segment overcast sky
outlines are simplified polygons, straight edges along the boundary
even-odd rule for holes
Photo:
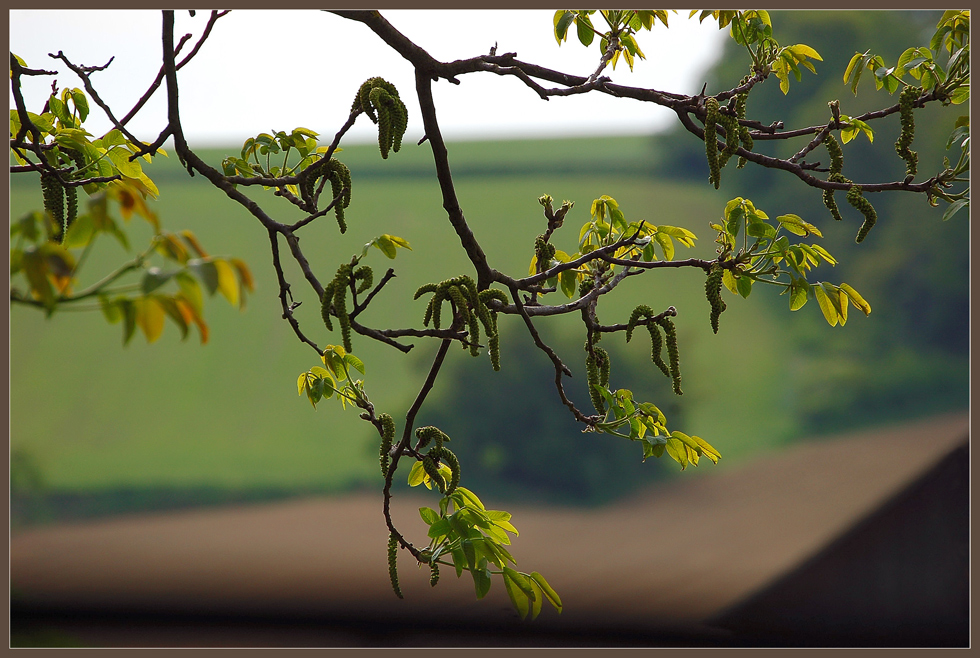
[[[409,109],[408,140],[422,137],[412,67],[363,25],[324,12],[300,10],[237,10],[219,20],[199,55],[178,74],[184,131],[192,146],[236,144],[260,132],[305,127],[317,131],[328,141],[346,119],[356,89],[368,77],[379,75],[395,84]],[[590,94],[543,101],[516,78],[478,72],[462,76],[460,86],[441,81],[433,87],[443,134],[451,139],[649,133],[671,126],[673,114],[654,105]],[[58,85],[82,86],[64,64],[47,56],[62,50],[74,64],[101,65],[116,56],[108,70],[92,75],[97,90],[119,117],[126,114],[152,81],[161,64],[161,14],[156,11],[10,11],[10,49],[32,67],[59,70]],[[486,54],[496,42],[498,54],[515,51],[520,59],[572,74],[589,75],[599,60],[598,43],[584,49],[573,36],[559,47],[552,33],[553,10],[401,10],[382,12],[394,26],[436,58],[446,61]],[[624,61],[606,74],[619,83],[693,94],[702,88],[704,71],[719,57],[725,34],[712,19],[700,24],[682,12],[671,15],[669,30],[657,23],[652,32],[642,31],[637,40],[648,59],[638,60],[632,74]],[[128,127],[145,140],[151,140],[166,123],[163,88]],[[176,39],[189,32],[196,36],[181,53],[187,53],[208,20],[208,12],[177,11]],[[51,77],[24,78],[28,109],[38,112],[50,90]],[[364,119],[347,135],[350,141],[376,140],[376,128]],[[96,136],[108,130],[109,122],[95,110],[86,127]]]

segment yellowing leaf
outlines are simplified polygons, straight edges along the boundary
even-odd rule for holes
[[[228,261],[221,259],[215,259],[213,263],[217,272],[218,284],[218,289],[231,305],[237,306],[239,302],[239,289],[235,271]]]
[[[147,297],[134,300],[136,312],[136,323],[145,335],[148,343],[152,343],[156,341],[162,333],[165,317],[165,313],[163,307],[152,297]]]
[[[203,248],[194,233],[189,230],[183,230],[178,233],[184,240],[201,258],[208,258],[208,253]]]

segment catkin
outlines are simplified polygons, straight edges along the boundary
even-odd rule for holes
[[[354,280],[361,280],[361,284],[357,287],[357,293],[359,294],[365,291],[371,287],[373,283],[373,270],[368,266],[361,266],[354,272],[353,276]]]
[[[727,306],[721,296],[722,279],[724,271],[722,267],[716,263],[712,267],[706,278],[705,289],[706,297],[711,307],[710,322],[714,333],[718,333],[720,314],[725,311]]]
[[[706,114],[704,126],[704,138],[707,162],[709,169],[709,181],[717,190],[720,183],[720,173],[719,160],[717,148],[717,131],[716,126],[719,116],[719,105],[717,99],[713,97],[707,97],[705,100],[705,106]]]
[[[632,312],[626,327],[626,341],[628,344],[631,340],[633,332],[641,317],[651,318],[654,314],[653,310],[649,306],[643,305],[638,305]]]
[[[726,140],[725,147],[719,155],[719,170],[725,167],[730,158],[734,155],[738,148],[740,137],[740,126],[737,117],[725,114],[719,112],[718,119],[718,123],[722,124],[726,132]]]
[[[416,450],[420,450],[426,446],[430,442],[434,440],[437,448],[441,448],[444,441],[449,441],[450,437],[436,427],[432,426],[425,426],[416,429],[415,433],[419,443],[416,446]]]
[[[847,200],[852,206],[861,212],[865,219],[856,236],[855,242],[860,243],[865,239],[877,220],[877,214],[871,203],[864,197],[860,186],[854,185],[849,190],[847,194]]]
[[[658,324],[662,327],[664,331],[670,365],[670,371],[672,380],[673,390],[677,395],[682,395],[681,384],[681,374],[679,368],[679,355],[675,327],[672,321],[667,317],[663,317],[658,320]]]
[[[907,168],[906,173],[907,177],[914,177],[917,172],[917,153],[909,148],[914,138],[914,123],[913,106],[922,89],[915,86],[907,86],[902,91],[899,99],[901,131],[900,135],[895,144],[895,150],[905,162]]]
[[[739,137],[742,146],[746,151],[751,151],[754,145],[754,141],[748,129],[744,126],[739,125]],[[744,93],[736,95],[736,103],[735,107],[737,119],[745,119],[746,107],[748,94]],[[738,159],[737,168],[741,169],[746,165],[747,160],[743,155]],[[745,76],[740,84],[744,84],[748,81],[749,77]]]
[[[422,462],[423,468],[428,476],[436,485],[440,492],[445,495],[446,493],[446,482],[435,463],[433,457],[427,454],[423,457]]]
[[[346,262],[339,267],[331,288],[333,293],[332,311],[337,317],[341,329],[343,345],[347,352],[352,352],[350,320],[346,308],[346,292],[351,283],[352,275],[352,266]]]
[[[41,173],[40,178],[44,208],[51,216],[58,229],[57,237],[59,242],[63,241],[65,229],[64,187],[57,175],[50,172],[45,171]]]
[[[429,562],[430,572],[430,578],[429,583],[431,587],[435,587],[437,585],[440,576],[438,563],[434,561]]]
[[[396,535],[390,531],[387,549],[388,564],[390,581],[395,595],[400,599],[404,598],[399,584],[397,570],[397,557],[398,541]]]
[[[662,338],[659,330],[655,322],[649,322],[645,323],[651,338],[651,359],[666,376],[670,377],[670,371],[667,365],[662,358]],[[626,339],[628,343],[631,340],[633,332],[638,324],[641,317],[649,319],[654,317],[655,313],[649,306],[643,305],[638,305],[632,312],[627,324],[626,333]]]
[[[458,286],[451,285],[446,287],[446,293],[453,302],[455,304],[458,314],[465,323],[469,323],[471,315],[468,304],[464,297],[464,293],[460,290]]]
[[[601,386],[608,387],[610,374],[611,362],[609,355],[603,348],[596,346],[593,348],[596,355],[597,364],[599,369],[599,382]]]
[[[586,349],[587,353],[586,362],[587,381],[591,400],[596,410],[600,414],[605,414],[605,402],[601,394],[596,388],[596,386],[601,386],[601,376],[594,352],[589,350],[590,345],[586,342]]]
[[[428,454],[435,459],[439,459],[448,466],[451,472],[451,478],[444,492],[446,495],[450,495],[457,489],[460,479],[460,467],[458,459],[453,452],[441,444],[430,450]]]
[[[329,331],[333,331],[332,322],[330,318],[330,314],[333,307],[333,301],[336,283],[336,279],[333,280],[325,286],[321,299],[321,316],[326,327]]]
[[[535,255],[537,260],[539,272],[543,272],[547,270],[556,250],[555,246],[545,241],[544,235],[538,235],[535,240]]]
[[[418,288],[414,295],[413,299],[416,300],[423,294],[431,292],[436,292],[437,284],[433,283],[429,283],[423,285]]]
[[[843,153],[840,145],[837,141],[833,134],[828,133],[823,142],[827,150],[830,157],[830,174],[828,180],[832,182],[849,182],[841,173],[843,162]],[[835,220],[839,221],[843,220],[834,197],[834,190],[830,189],[826,189],[822,191],[823,202]]]
[[[658,327],[655,323],[648,323],[647,326],[651,339],[651,358],[654,363],[662,371],[665,376],[670,377],[670,371],[666,363],[662,357],[663,340]]]
[[[389,465],[390,457],[389,453],[392,447],[396,428],[394,420],[390,414],[382,413],[377,417],[382,427],[382,440],[380,448],[380,465],[382,476],[386,477]]]
[[[327,175],[331,183],[332,195],[335,199],[343,190],[343,195],[339,202],[334,206],[335,213],[341,233],[345,233],[347,228],[343,209],[349,206],[351,197],[351,177],[349,169],[342,163],[332,158],[331,158],[326,166],[328,170]]]

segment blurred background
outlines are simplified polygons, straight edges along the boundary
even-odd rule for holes
[[[677,256],[713,257],[712,223],[735,195],[749,198],[771,217],[792,212],[821,227],[824,247],[840,261],[835,269],[823,264],[815,278],[852,284],[874,307],[870,318],[853,311],[846,327],[830,328],[813,302],[793,313],[776,289],[757,285],[748,300],[729,295],[717,337],[711,334],[700,272],[668,271],[629,280],[599,307],[603,322],[625,322],[634,305],[675,306],[684,385],[681,398],[650,362],[648,338],[610,342],[612,383],[662,407],[672,428],[703,437],[721,452],[723,460],[681,473],[675,461],[641,460],[641,449],[627,441],[581,433],[554,393],[552,368],[516,319],[501,316],[501,372],[493,372],[487,359],[454,349],[417,423],[437,425],[449,434],[463,467],[463,483],[497,505],[515,503],[590,508],[625,500],[655,482],[709,477],[799,442],[966,410],[969,403],[969,226],[966,212],[942,223],[942,211],[911,195],[873,196],[880,220],[863,245],[853,244],[860,217],[839,199],[845,223],[831,221],[818,193],[780,171],[727,167],[718,192],[709,186],[702,142],[655,118],[619,123],[615,110],[601,120],[616,129],[569,128],[563,135],[537,139],[497,131],[516,124],[519,112],[498,107],[494,127],[447,130],[451,163],[462,209],[494,268],[520,276],[529,265],[535,236],[546,228],[537,198],[543,194],[576,202],[554,244],[571,253],[593,198],[606,194],[616,198],[628,219],[683,226],[698,235],[698,246]],[[191,229],[212,254],[242,257],[253,270],[256,289],[243,313],[216,299],[205,308],[212,339],[203,347],[192,334],[184,344],[171,324],[157,343],[148,346],[139,334],[123,348],[120,326],[109,326],[99,312],[43,314],[17,305],[10,309],[10,428],[13,536],[44,525],[117,515],[380,490],[376,433],[352,412],[326,400],[315,410],[295,390],[296,377],[317,362],[282,320],[266,234],[253,219],[200,177],[188,178],[172,153],[145,168],[162,192],[152,206],[167,230]],[[385,162],[368,136],[357,135],[338,156],[353,172],[353,193],[344,237],[329,218],[303,229],[303,246],[321,281],[380,232],[401,236],[413,245],[390,262],[374,249],[366,261],[378,276],[390,265],[397,274],[362,320],[371,327],[419,326],[425,305],[410,299],[417,286],[470,270],[447,223],[427,146],[416,147],[417,136]],[[870,49],[892,63],[907,46],[928,43],[940,12],[807,12],[772,12],[775,34],[782,44],[807,43],[823,55],[815,76],[806,71],[785,97],[772,81],[751,94],[748,113],[764,122],[778,119],[795,128],[826,120],[825,100],[840,99],[842,112],[853,116],[894,101],[864,81],[856,98],[841,80],[852,53]],[[401,419],[423,380],[436,346],[418,340],[409,356],[356,336],[354,349],[367,365],[365,388],[378,409]],[[874,145],[861,137],[845,146],[845,174],[854,179],[900,180],[905,165],[892,151],[899,127],[897,115],[875,123]],[[684,81],[664,89],[694,92],[706,81],[708,94],[732,87],[748,70],[747,58],[709,22],[709,60],[694,63]],[[945,142],[959,113],[932,107],[916,112],[915,148],[923,172],[941,169]],[[542,335],[577,373],[584,373],[583,332],[577,317],[538,322]],[[340,341],[322,328],[318,305],[294,266],[285,270],[302,305],[295,315],[319,345]],[[29,176],[12,176],[10,221],[41,206],[40,190]],[[81,283],[95,282],[128,255],[106,239],[92,253]],[[248,190],[283,222],[301,218],[290,205],[256,189]],[[239,150],[243,136],[199,151],[213,165]],[[524,99],[560,113],[562,98],[543,104],[515,80],[492,80],[496,88],[515,88]],[[330,103],[346,112],[357,81],[348,88],[331,84]],[[127,225],[132,245],[146,244],[152,229],[137,217]],[[296,120],[329,140],[338,122],[303,117]],[[800,145],[757,141],[757,151],[786,156]],[[589,404],[581,376],[568,389],[580,406]],[[550,12],[546,12],[534,38],[550,40]],[[615,74],[631,84],[660,84],[630,78],[624,64]],[[558,54],[580,56],[580,44],[567,42]],[[256,123],[252,133],[294,127]],[[411,105],[409,136],[421,126]],[[268,80],[260,95],[275,95],[277,82]],[[31,66],[48,67],[11,45]],[[647,70],[664,67],[648,51]],[[646,50],[655,38],[643,32],[639,44]],[[193,121],[223,122],[213,113]],[[357,69],[358,81],[378,71]]]

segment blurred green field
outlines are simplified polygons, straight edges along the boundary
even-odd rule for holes
[[[295,391],[295,376],[315,363],[316,355],[296,339],[280,315],[267,235],[255,220],[200,178],[181,176],[174,159],[148,169],[163,192],[155,207],[167,229],[192,229],[211,253],[243,257],[253,269],[257,288],[243,314],[215,296],[206,307],[212,341],[202,347],[193,333],[183,345],[173,325],[151,346],[139,334],[123,348],[120,327],[108,325],[99,312],[63,312],[48,320],[33,308],[11,309],[11,446],[37,464],[47,490],[89,492],[108,489],[149,487],[286,488],[340,489],[376,478],[376,439],[354,412],[323,402],[315,412]],[[489,168],[519,161],[547,170],[549,162],[568,168],[571,156],[599,169],[590,174],[458,176],[458,193],[463,209],[494,267],[520,275],[527,269],[534,239],[545,223],[535,198],[544,193],[577,202],[557,243],[571,251],[592,199],[604,193],[616,197],[629,218],[687,226],[702,237],[692,255],[708,256],[713,250],[706,223],[719,213],[723,200],[695,185],[657,183],[645,175],[653,153],[646,137],[544,142],[487,142],[452,145],[453,163]],[[347,147],[341,157],[354,171],[354,194],[347,218],[351,229],[342,237],[329,216],[303,230],[301,243],[322,281],[372,237],[384,232],[406,237],[414,247],[391,262],[375,249],[367,261],[379,277],[390,263],[398,274],[362,321],[377,327],[418,326],[424,302],[408,302],[417,285],[468,271],[467,262],[446,220],[435,180],[411,174],[427,167],[427,147],[409,148],[391,159],[408,170],[396,178],[373,174],[381,161],[373,145]],[[749,370],[749,379],[763,383],[777,365],[778,347],[749,343],[733,351],[725,340],[710,340],[702,278],[697,272],[672,272],[630,280],[606,306],[604,316],[624,318],[635,303],[677,304],[691,432],[711,438],[726,457],[736,457],[788,436],[793,420],[771,415],[767,400],[735,391],[721,395],[709,373],[719,368]],[[413,398],[435,346],[422,343],[408,356],[361,338],[354,347],[367,365],[366,387],[379,409],[401,416]],[[731,336],[757,334],[777,321],[764,305],[732,304],[723,324]],[[316,301],[294,266],[286,272],[302,305],[296,315],[320,345],[340,340],[323,330]],[[87,264],[81,285],[96,280],[127,256],[119,246],[105,238]],[[11,218],[40,205],[39,190],[15,180],[11,192]],[[136,217],[129,224],[134,249],[145,243],[151,230]],[[290,206],[266,193],[278,220],[297,216]],[[637,359],[648,359],[648,346],[632,345]],[[602,163],[619,168],[617,175],[603,175]],[[563,331],[579,331],[574,322],[562,322]],[[449,361],[471,358],[454,350]],[[222,154],[207,152],[206,159],[217,163]],[[749,422],[730,423],[735,414]]]
[[[243,314],[216,296],[205,306],[212,341],[200,346],[194,332],[183,344],[173,324],[153,346],[139,334],[123,348],[120,325],[107,325],[100,312],[61,312],[48,321],[34,308],[11,308],[11,448],[19,466],[39,476],[42,491],[49,496],[109,497],[101,511],[167,506],[177,500],[206,502],[335,491],[379,483],[376,434],[351,411],[325,400],[314,410],[294,389],[298,374],[318,362],[312,350],[299,342],[282,318],[267,234],[257,221],[198,176],[189,179],[173,156],[147,169],[162,191],[154,206],[167,230],[191,229],[212,254],[242,257],[252,269],[257,286]],[[803,416],[801,386],[821,376],[828,381],[826,407],[831,413],[841,394],[832,383],[844,360],[800,352],[800,341],[869,336],[873,320],[856,315],[846,330],[828,328],[814,303],[791,315],[776,290],[759,286],[748,300],[730,299],[717,336],[711,334],[700,271],[667,270],[629,280],[599,308],[603,322],[624,322],[634,305],[676,306],[685,396],[650,399],[666,410],[680,409],[671,427],[706,438],[723,453],[722,463],[691,470],[721,469],[752,454],[813,432]],[[592,200],[605,193],[617,199],[627,218],[688,227],[700,237],[695,250],[678,249],[678,256],[713,257],[715,244],[708,223],[718,217],[729,197],[698,180],[686,182],[665,176],[660,143],[649,137],[451,143],[450,152],[460,203],[492,266],[518,276],[527,271],[535,237],[546,225],[536,198],[545,193],[577,203],[553,242],[572,253]],[[376,281],[390,265],[397,274],[361,320],[380,328],[420,326],[425,301],[410,301],[418,285],[471,271],[444,212],[427,145],[410,145],[383,162],[375,145],[353,145],[338,156],[353,170],[353,200],[347,212],[348,232],[341,237],[330,214],[301,230],[301,245],[322,282],[372,238],[384,232],[407,238],[414,247],[391,262],[375,249],[365,262],[374,268]],[[421,384],[436,346],[419,340],[410,355],[355,336],[355,352],[367,363],[366,388],[378,410],[402,419]],[[284,257],[286,275],[301,306],[295,315],[319,345],[341,341],[322,327],[317,300],[297,269]],[[650,364],[648,337],[615,348],[633,362],[619,373],[639,374],[640,381],[613,381],[613,386],[655,390],[663,376]],[[455,373],[475,368],[469,353],[454,348],[429,400],[459,414]],[[538,321],[580,375],[581,329],[577,316]],[[81,286],[93,283],[130,256],[104,237],[81,275]],[[519,342],[531,343],[519,320],[501,317],[503,369],[524,367]],[[41,204],[40,191],[24,176],[11,181],[11,221]],[[249,190],[278,221],[294,221],[301,216],[286,202],[258,189]],[[136,217],[128,225],[135,250],[150,238],[150,226]],[[536,383],[559,408],[551,374]],[[235,150],[201,152],[213,165]],[[639,447],[619,444],[611,449],[628,452],[639,462]],[[963,376],[939,363],[935,376],[953,371],[953,387]],[[883,225],[878,235],[898,234],[902,227]],[[662,465],[648,462],[650,478],[660,476]],[[476,366],[492,373],[485,353]],[[926,413],[904,407],[900,414]]]

